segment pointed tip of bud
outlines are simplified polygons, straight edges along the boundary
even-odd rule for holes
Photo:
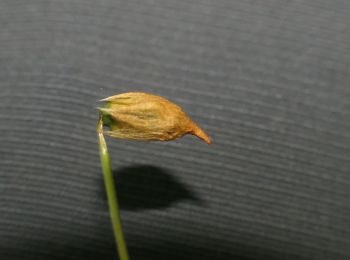
[[[194,130],[193,128],[192,134],[196,136],[205,142],[209,145],[212,144],[212,140],[211,139],[201,128],[196,125],[195,124]]]

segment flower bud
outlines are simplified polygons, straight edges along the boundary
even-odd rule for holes
[[[193,134],[209,144],[211,143],[209,136],[185,114],[180,107],[166,99],[159,96],[149,94],[140,92],[131,92],[112,96],[102,100],[106,102],[106,106],[102,108],[98,108],[103,118],[104,124],[108,125],[111,130],[103,132],[111,137],[137,140],[154,140],[165,141],[172,140],[187,134]]]

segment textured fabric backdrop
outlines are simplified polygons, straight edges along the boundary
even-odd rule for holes
[[[215,143],[210,147],[190,136],[170,143],[145,143],[108,139],[121,201],[123,222],[132,259],[292,259],[342,260],[350,257],[350,0],[317,1],[189,0],[114,0],[92,1],[75,0],[39,1],[0,0],[0,259],[117,259],[100,169],[95,132],[97,100],[113,94],[129,91],[144,91],[164,96],[177,103],[210,134]]]

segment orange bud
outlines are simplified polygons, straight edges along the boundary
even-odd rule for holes
[[[149,94],[140,92],[131,92],[112,96],[105,99],[101,100],[107,102],[106,106],[99,109],[104,119],[104,123],[110,127],[110,131],[103,132],[112,137],[139,140],[154,140],[165,141],[172,140],[187,134],[193,134],[209,144],[211,143],[209,136],[185,114],[180,107],[166,99],[159,96]]]

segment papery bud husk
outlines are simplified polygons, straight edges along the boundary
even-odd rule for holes
[[[196,124],[191,120],[179,106],[162,97],[150,94],[139,92],[130,92],[112,96],[102,100],[107,103],[104,108],[99,108],[104,118],[105,123],[110,127],[110,131],[104,131],[104,133],[112,137],[118,138],[138,140],[152,140],[167,141],[172,140],[187,134],[193,134],[210,145],[211,140],[207,134]]]

